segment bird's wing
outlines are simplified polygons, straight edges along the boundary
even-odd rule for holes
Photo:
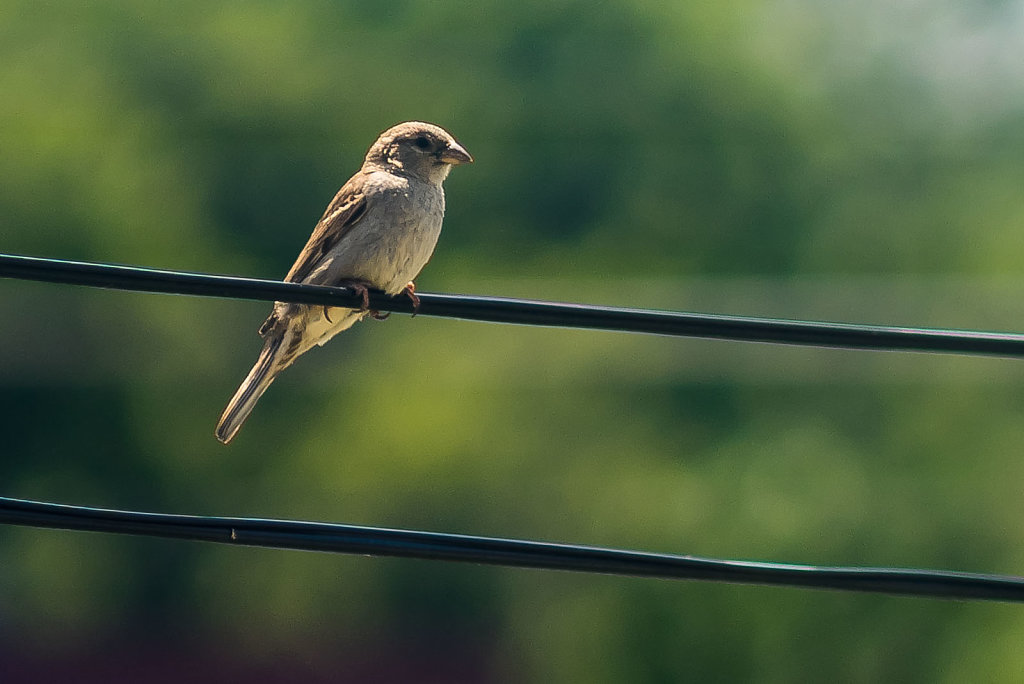
[[[356,174],[339,190],[315,228],[308,241],[285,278],[285,282],[303,282],[314,272],[324,258],[366,213],[368,205],[362,174]],[[282,306],[279,301],[268,318],[259,329],[260,336],[266,338],[279,328],[279,323],[282,319]]]
[[[285,282],[304,282],[324,258],[366,213],[368,203],[363,188],[363,178],[358,173],[341,188],[318,223],[305,246],[285,278]]]

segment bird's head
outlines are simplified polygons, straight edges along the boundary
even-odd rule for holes
[[[439,184],[445,179],[453,166],[473,162],[472,155],[447,132],[436,125],[420,122],[404,122],[384,131],[367,153],[366,164],[397,170]]]

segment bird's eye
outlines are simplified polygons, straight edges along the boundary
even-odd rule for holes
[[[424,150],[428,149],[431,145],[429,140],[426,136],[422,136],[415,138],[414,143],[418,149]]]

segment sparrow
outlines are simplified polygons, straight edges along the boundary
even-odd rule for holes
[[[344,184],[327,208],[284,280],[288,282],[351,287],[363,297],[363,308],[357,309],[275,302],[273,311],[258,331],[265,342],[259,358],[228,404],[217,425],[215,435],[223,444],[231,441],[259,399],[278,374],[315,345],[321,345],[368,315],[381,319],[387,316],[369,310],[367,288],[375,288],[393,296],[403,292],[412,299],[415,310],[419,303],[413,282],[433,253],[441,228],[446,205],[442,184],[454,166],[474,161],[466,149],[441,127],[423,122],[404,122],[384,131],[370,148],[359,171]]]

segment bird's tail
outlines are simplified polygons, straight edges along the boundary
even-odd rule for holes
[[[215,435],[220,442],[227,444],[235,435],[253,409],[257,401],[272,383],[278,373],[290,364],[291,359],[280,359],[283,343],[288,335],[287,333],[273,335],[267,339],[257,361],[228,404],[217,425]]]

